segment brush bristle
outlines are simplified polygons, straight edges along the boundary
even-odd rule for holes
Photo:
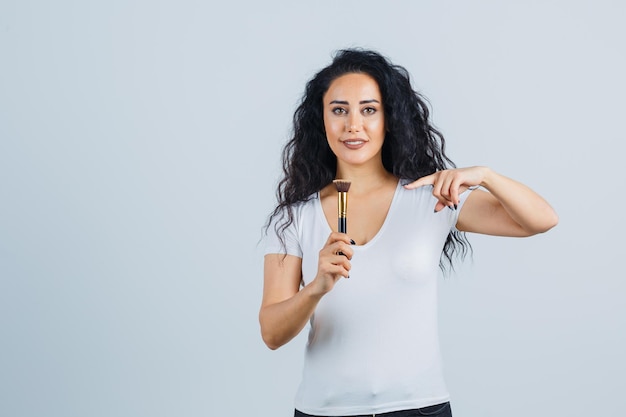
[[[338,179],[333,181],[336,187],[338,192],[348,192],[348,191],[350,187],[351,183],[350,181]]]

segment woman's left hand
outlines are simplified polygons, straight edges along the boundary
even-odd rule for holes
[[[433,196],[439,200],[435,207],[435,213],[446,207],[455,209],[459,202],[459,195],[469,188],[481,185],[487,173],[487,167],[474,166],[476,167],[471,167],[438,171],[430,175],[422,177],[411,183],[404,186],[407,189],[414,189],[426,185],[431,185],[433,188],[432,192]]]
[[[461,231],[500,236],[529,236],[547,231],[558,223],[558,216],[551,206],[538,194],[523,184],[499,174],[486,167],[477,166],[467,168],[444,170],[423,177],[405,186],[408,190],[427,185],[433,186],[432,193],[438,201],[435,206],[435,213],[446,207],[455,209],[459,202],[459,195],[471,187],[481,186],[485,191],[472,193],[464,204],[464,209],[459,215],[456,226]]]

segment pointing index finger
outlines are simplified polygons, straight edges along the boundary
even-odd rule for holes
[[[436,174],[432,174],[420,178],[404,186],[407,189],[413,189],[426,185],[434,185],[434,175]]]

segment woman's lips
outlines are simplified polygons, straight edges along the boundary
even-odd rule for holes
[[[363,147],[366,142],[365,140],[358,139],[355,139],[351,140],[346,140],[342,142],[347,148],[355,150],[360,148]]]

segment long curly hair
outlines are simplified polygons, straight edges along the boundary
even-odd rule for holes
[[[330,65],[321,70],[308,82],[301,102],[294,113],[293,122],[293,135],[284,147],[282,155],[283,176],[278,185],[276,194],[278,203],[265,225],[266,231],[275,216],[279,216],[274,226],[281,242],[285,246],[283,237],[285,229],[294,221],[292,207],[296,203],[306,201],[332,181],[336,176],[337,161],[327,142],[323,119],[323,97],[332,82],[340,76],[350,73],[364,73],[375,79],[379,87],[384,108],[386,133],[382,149],[382,161],[386,170],[402,180],[414,180],[437,171],[456,167],[445,153],[445,141],[443,135],[429,122],[429,110],[426,99],[412,88],[409,72],[403,67],[396,65],[376,51],[354,48],[337,51]],[[458,254],[462,258],[472,249],[463,232],[451,231],[446,240],[440,261],[440,267],[445,270],[445,266],[453,267],[453,257]]]

